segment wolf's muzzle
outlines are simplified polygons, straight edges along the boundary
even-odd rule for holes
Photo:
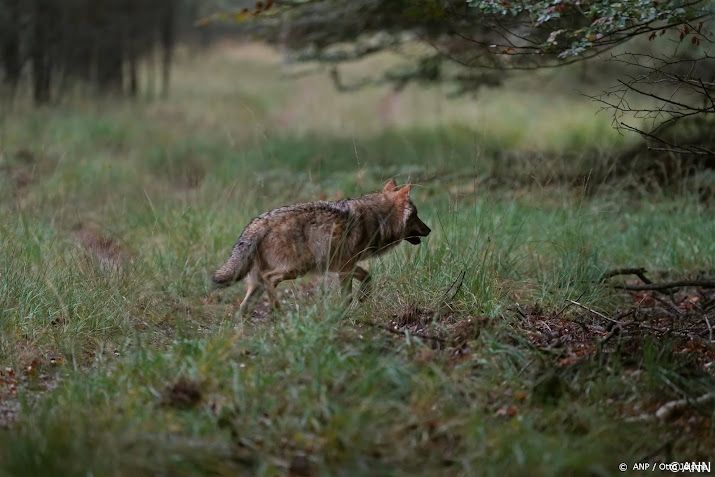
[[[414,245],[420,245],[421,241],[420,237],[426,237],[431,233],[431,229],[423,222],[420,219],[415,231],[409,236],[405,238],[408,242]]]

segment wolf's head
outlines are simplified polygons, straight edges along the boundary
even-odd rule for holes
[[[401,220],[402,238],[412,244],[417,245],[421,243],[420,237],[425,237],[429,235],[431,230],[418,216],[417,209],[409,196],[412,185],[408,184],[398,188],[395,180],[391,179],[384,185],[383,193],[389,200],[393,202],[397,211],[399,220]]]

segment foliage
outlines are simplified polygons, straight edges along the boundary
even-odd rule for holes
[[[589,50],[615,45],[635,36],[650,33],[677,25],[689,25],[711,14],[709,2],[705,1],[687,2],[675,0],[666,1],[644,0],[613,2],[599,0],[593,1],[566,2],[561,0],[541,1],[490,1],[467,0],[470,5],[486,14],[504,17],[527,17],[531,28],[543,28],[550,32],[546,41],[538,46],[543,54],[557,52],[559,58],[567,58],[584,54]],[[697,29],[692,30],[696,37],[702,26],[702,21]]]
[[[713,18],[715,2],[707,0],[633,0],[614,2],[595,0],[572,2],[557,0],[528,1],[472,0],[418,0],[414,1],[336,0],[279,1],[266,3],[258,2],[255,9],[242,9],[240,18],[254,35],[281,45],[296,61],[316,61],[332,66],[331,76],[339,89],[348,91],[376,83],[392,83],[399,89],[411,82],[427,83],[442,82],[454,83],[456,95],[502,84],[506,71],[561,66],[593,58],[617,47],[620,53],[641,55],[654,61],[617,61],[622,77],[614,87],[596,98],[614,114],[614,126],[641,134],[650,148],[667,149],[689,160],[694,156],[708,156],[707,165],[715,165],[713,144],[696,145],[708,141],[709,117],[715,110],[711,63],[713,38],[708,23]],[[348,83],[340,73],[337,64],[358,60],[383,51],[393,51],[412,60],[410,64],[376,77]],[[664,133],[686,117],[700,124],[700,133],[683,144]],[[634,116],[636,123],[623,119],[624,114]],[[415,44],[428,45],[430,49],[414,48]],[[636,96],[636,101],[625,101],[627,96]],[[645,125],[640,124],[645,117],[652,122]],[[646,47],[639,38],[651,40]],[[689,97],[673,100],[672,95]],[[624,84],[628,94],[621,94]],[[648,84],[644,93],[642,83]]]
[[[279,42],[286,48],[296,51],[310,49],[299,58],[327,61],[349,60],[394,47],[417,38],[431,44],[444,53],[469,66],[482,66],[477,62],[469,62],[475,50],[483,50],[493,56],[513,57],[493,65],[506,68],[528,64],[541,67],[553,60],[562,60],[613,47],[634,37],[682,25],[685,29],[677,31],[700,38],[704,20],[712,15],[712,1],[664,1],[645,0],[617,2],[595,1],[568,2],[560,1],[533,1],[423,0],[411,1],[393,0],[380,2],[372,0],[344,1],[337,0],[279,1],[257,4],[255,9],[242,9],[236,18],[242,20],[253,19],[247,27],[263,38]],[[342,59],[326,51],[343,43],[357,44],[352,56],[346,53]],[[361,51],[360,44],[372,35],[379,35],[381,40],[372,39],[370,51]]]

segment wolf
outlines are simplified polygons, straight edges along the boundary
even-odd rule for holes
[[[280,282],[316,272],[336,272],[339,276],[342,289],[347,298],[352,299],[352,282],[354,278],[361,282],[359,293],[361,299],[369,295],[371,276],[359,263],[368,258],[383,254],[404,240],[417,246],[432,231],[418,216],[417,209],[410,197],[411,183],[399,187],[392,178],[386,183],[381,191],[356,198],[333,201],[320,201],[284,206],[259,215],[246,226],[233,247],[229,259],[211,276],[215,287],[226,287],[246,277],[247,290],[237,315],[245,314],[252,300],[265,290],[273,308],[280,308],[275,289]]]

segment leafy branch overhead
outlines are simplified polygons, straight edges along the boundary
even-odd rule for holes
[[[454,94],[473,93],[484,87],[499,86],[509,71],[556,67],[588,60],[618,48],[613,66],[621,77],[612,88],[593,98],[613,114],[615,127],[639,133],[649,142],[676,152],[712,156],[711,147],[674,144],[660,134],[683,119],[702,121],[714,112],[712,37],[708,26],[715,10],[715,2],[696,0],[627,0],[616,2],[597,0],[572,1],[480,0],[277,0],[250,2],[249,7],[217,13],[199,23],[221,20],[238,21],[244,30],[255,38],[279,45],[293,62],[315,62],[331,67],[331,76],[339,90],[348,91],[374,84],[390,83],[399,89],[412,82],[425,83],[438,82],[455,84]],[[347,81],[338,70],[338,65],[386,51],[397,53],[403,61],[375,72],[373,77]],[[634,61],[623,54],[641,55]],[[626,122],[623,115],[630,115],[634,121]]]
[[[535,29],[542,28],[550,32],[546,41],[538,45],[542,52],[555,54],[563,59],[580,55],[590,50],[611,47],[631,38],[646,33],[654,34],[665,29],[690,24],[707,16],[712,12],[709,2],[658,1],[654,0],[611,2],[606,1],[578,2],[551,1],[529,2],[479,1],[468,0],[468,3],[488,15],[519,17],[527,18],[529,27]],[[696,39],[702,27],[701,21],[697,29],[691,29]],[[529,43],[529,39],[519,38],[524,42]],[[523,44],[519,48],[528,46]]]
[[[218,13],[203,20],[199,24],[218,19],[230,19],[243,23],[247,21],[246,28],[260,38],[280,43],[302,59],[335,62],[350,60],[420,39],[464,66],[535,67],[583,58],[613,47],[635,37],[670,30],[681,39],[688,35],[698,44],[703,37],[703,21],[713,14],[712,3],[708,1],[669,1],[647,0],[615,2],[599,1],[568,2],[556,0],[547,1],[415,0],[279,0],[254,2],[253,7]],[[493,57],[511,57],[497,60]]]

